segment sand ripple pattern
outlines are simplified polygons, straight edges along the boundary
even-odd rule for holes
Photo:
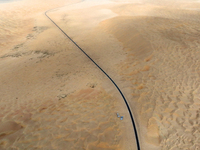
[[[134,95],[139,95],[137,99],[138,102],[144,102],[139,113],[145,116],[150,112],[152,113],[152,117],[148,121],[148,133],[151,138],[157,138],[158,141],[153,141],[160,143],[163,150],[188,149],[192,149],[196,150],[200,148],[199,141],[200,134],[199,127],[200,119],[199,115],[200,105],[199,96],[200,89],[199,85],[200,81],[199,79],[200,75],[199,56],[199,38],[198,25],[194,26],[192,23],[187,25],[183,22],[169,19],[155,18],[148,18],[144,24],[153,24],[151,27],[145,27],[152,30],[146,32],[148,37],[152,44],[154,50],[152,55],[148,56],[141,65],[140,63],[133,68],[137,75],[133,81]]]
[[[137,104],[137,111],[141,119],[141,123],[146,126],[147,124],[147,133],[145,132],[147,142],[158,146],[163,150],[198,150],[200,147],[199,140],[200,142],[200,119],[199,115],[200,107],[200,64],[200,43],[199,39],[200,35],[199,30],[199,12],[183,10],[176,11],[172,9],[166,9],[161,12],[163,17],[152,17],[150,16],[114,18],[119,21],[120,25],[113,20],[111,27],[108,32],[112,33],[118,40],[124,44],[124,49],[128,54],[126,61],[119,65],[120,74],[122,75],[122,80],[130,82],[133,84],[128,88],[132,89],[132,101]],[[105,26],[106,22],[102,22]]]
[[[90,89],[86,89],[67,96],[68,97],[63,96],[61,99],[52,101],[47,101],[39,106],[35,104],[27,104],[24,108],[9,114],[4,120],[5,123],[1,124],[0,129],[2,132],[0,138],[0,145],[1,149],[54,149],[58,150],[61,149],[80,150],[91,149],[112,150],[117,149],[120,142],[120,132],[118,124],[112,114],[112,108],[114,108],[114,103],[111,96],[107,95],[105,91],[101,90],[95,90],[91,88]]]

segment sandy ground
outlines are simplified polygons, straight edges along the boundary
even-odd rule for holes
[[[0,4],[0,95],[0,149],[34,149],[107,150],[136,150],[135,139],[131,122],[123,100],[112,84],[55,26],[45,17],[44,12],[52,8],[67,5],[48,12],[49,16],[105,70],[116,82],[122,90],[130,105],[135,119],[142,150],[200,150],[200,119],[199,115],[200,109],[200,68],[199,64],[200,54],[199,27],[200,3],[196,1],[126,0],[99,1],[95,0],[78,1],[63,0],[33,1],[25,0],[9,3]],[[125,118],[121,121],[116,115],[117,111]]]

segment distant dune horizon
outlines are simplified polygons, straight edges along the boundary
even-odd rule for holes
[[[0,0],[0,3],[8,3],[16,1],[21,1],[19,0]]]

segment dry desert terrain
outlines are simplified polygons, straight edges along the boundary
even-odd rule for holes
[[[122,91],[129,104],[136,124],[141,150],[200,150],[200,144],[200,17],[200,1],[196,0],[64,0],[26,0],[8,1],[0,2],[0,150],[31,150],[35,149],[50,150],[137,150],[135,135],[129,113],[123,99],[114,85],[47,17],[44,12],[66,33],[112,78]],[[124,117],[122,121],[117,117],[116,112]]]

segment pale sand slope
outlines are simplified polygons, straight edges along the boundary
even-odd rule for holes
[[[128,99],[137,122],[142,149],[152,149],[175,150],[183,149],[188,150],[196,150],[200,148],[199,140],[200,134],[200,119],[199,115],[200,107],[200,93],[199,80],[200,80],[199,63],[200,58],[199,51],[200,46],[199,37],[199,27],[200,3],[188,1],[165,2],[161,1],[140,1],[133,3],[122,3],[118,2],[105,5],[81,9],[81,3],[78,11],[78,5],[76,10],[61,9],[51,15],[68,34],[90,55],[107,71],[119,84]],[[106,20],[103,19],[110,18]]]
[[[196,150],[200,148],[199,141],[200,141],[199,120],[200,101],[199,92],[200,91],[199,84],[200,69],[199,62],[200,58],[199,51],[200,46],[199,37],[199,12],[194,9],[185,8],[186,4],[179,4],[176,9],[167,7],[155,8],[146,15],[148,16],[138,17],[131,17],[131,10],[130,13],[130,17],[124,18],[120,17],[103,23],[102,24],[108,32],[113,34],[116,38],[120,40],[129,51],[130,55],[127,59],[126,63],[118,65],[121,69],[121,74],[132,83],[133,95],[133,100],[138,102],[138,114],[142,124],[147,125],[147,140],[151,143],[156,144],[162,149],[170,150],[183,149],[192,149]],[[124,28],[131,24],[132,26],[129,30],[121,31],[124,33],[119,33],[119,30]],[[198,3],[196,3],[187,5],[193,8],[200,8]],[[118,28],[114,29],[112,28],[120,22],[124,22]],[[120,14],[120,8],[113,8],[113,11]],[[138,48],[142,52],[138,54]],[[131,8],[135,8],[133,4]],[[137,11],[138,6],[135,6]]]
[[[0,72],[0,149],[13,149],[42,149],[49,150],[53,149],[60,150],[66,149],[73,150],[80,150],[84,149],[93,150],[111,150],[124,149],[128,150],[136,149],[134,135],[132,125],[126,108],[122,98],[110,82],[89,60],[45,17],[44,12],[49,9],[67,4],[78,2],[79,1],[47,1],[41,2],[37,1],[31,2],[27,0],[9,4],[1,4],[1,13],[4,18],[1,21],[1,27]],[[117,117],[116,112],[124,116],[123,122]]]

